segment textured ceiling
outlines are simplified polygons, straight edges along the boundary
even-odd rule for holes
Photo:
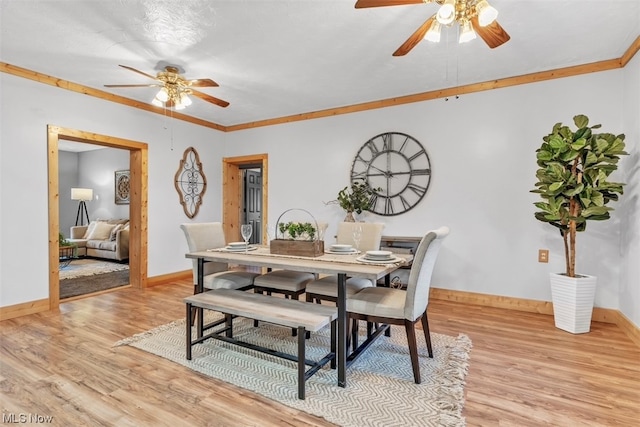
[[[355,0],[194,0],[172,1],[142,0],[0,0],[0,61],[147,103],[155,96],[155,88],[104,88],[103,84],[142,84],[154,82],[141,75],[119,67],[123,64],[153,75],[167,64],[177,65],[187,79],[211,78],[221,86],[200,90],[230,103],[230,107],[222,108],[197,99],[181,113],[226,126],[345,106],[617,58],[623,54],[640,34],[640,0],[489,0],[499,12],[498,21],[511,37],[509,42],[492,50],[479,38],[462,46],[457,43],[457,26],[444,30],[439,44],[422,41],[405,57],[393,57],[392,53],[439,7],[435,3],[361,9],[354,9]]]

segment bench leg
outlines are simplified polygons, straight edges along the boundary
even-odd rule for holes
[[[306,358],[305,351],[305,335],[306,335],[304,327],[297,327],[298,345],[298,398],[304,401],[305,397],[305,376],[306,366],[305,362]]]
[[[233,316],[230,314],[225,314],[225,327],[227,328],[225,332],[226,337],[232,338],[233,336],[232,328],[233,326]]]
[[[193,324],[193,320],[194,320],[192,315],[193,311],[192,304],[187,302],[186,307],[186,359],[191,361],[192,357],[192,337],[191,333]]]

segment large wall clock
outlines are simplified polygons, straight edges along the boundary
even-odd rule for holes
[[[416,206],[424,197],[428,189],[431,178],[431,167],[429,157],[423,146],[414,138],[404,133],[388,132],[376,136],[367,141],[360,149],[354,159],[351,170],[351,183],[365,181],[376,190],[370,201],[370,211],[385,216],[392,216],[404,213]]]

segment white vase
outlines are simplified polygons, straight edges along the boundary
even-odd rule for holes
[[[590,327],[596,288],[597,277],[586,275],[579,275],[575,278],[569,277],[564,274],[551,273],[550,277],[552,296],[555,326],[558,328],[574,334],[586,333],[590,331]]]

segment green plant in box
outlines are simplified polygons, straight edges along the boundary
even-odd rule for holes
[[[291,221],[286,223],[279,223],[278,226],[280,232],[283,236],[287,236],[292,239],[300,238],[306,240],[314,240],[316,233],[316,227],[309,222],[293,222]]]
[[[537,181],[532,192],[540,195],[542,201],[533,204],[539,209],[534,217],[559,229],[564,241],[566,268],[566,276],[576,277],[575,269],[576,253],[576,232],[585,231],[588,220],[606,220],[610,218],[610,213],[613,209],[607,206],[609,202],[618,200],[618,196],[623,194],[623,183],[608,181],[609,175],[617,169],[620,156],[627,155],[625,151],[624,134],[616,135],[609,133],[594,133],[592,129],[599,129],[601,125],[588,126],[589,118],[584,115],[578,115],[573,118],[577,130],[572,130],[561,123],[555,124],[551,133],[543,138],[543,145],[536,151],[538,168],[536,173]]]

